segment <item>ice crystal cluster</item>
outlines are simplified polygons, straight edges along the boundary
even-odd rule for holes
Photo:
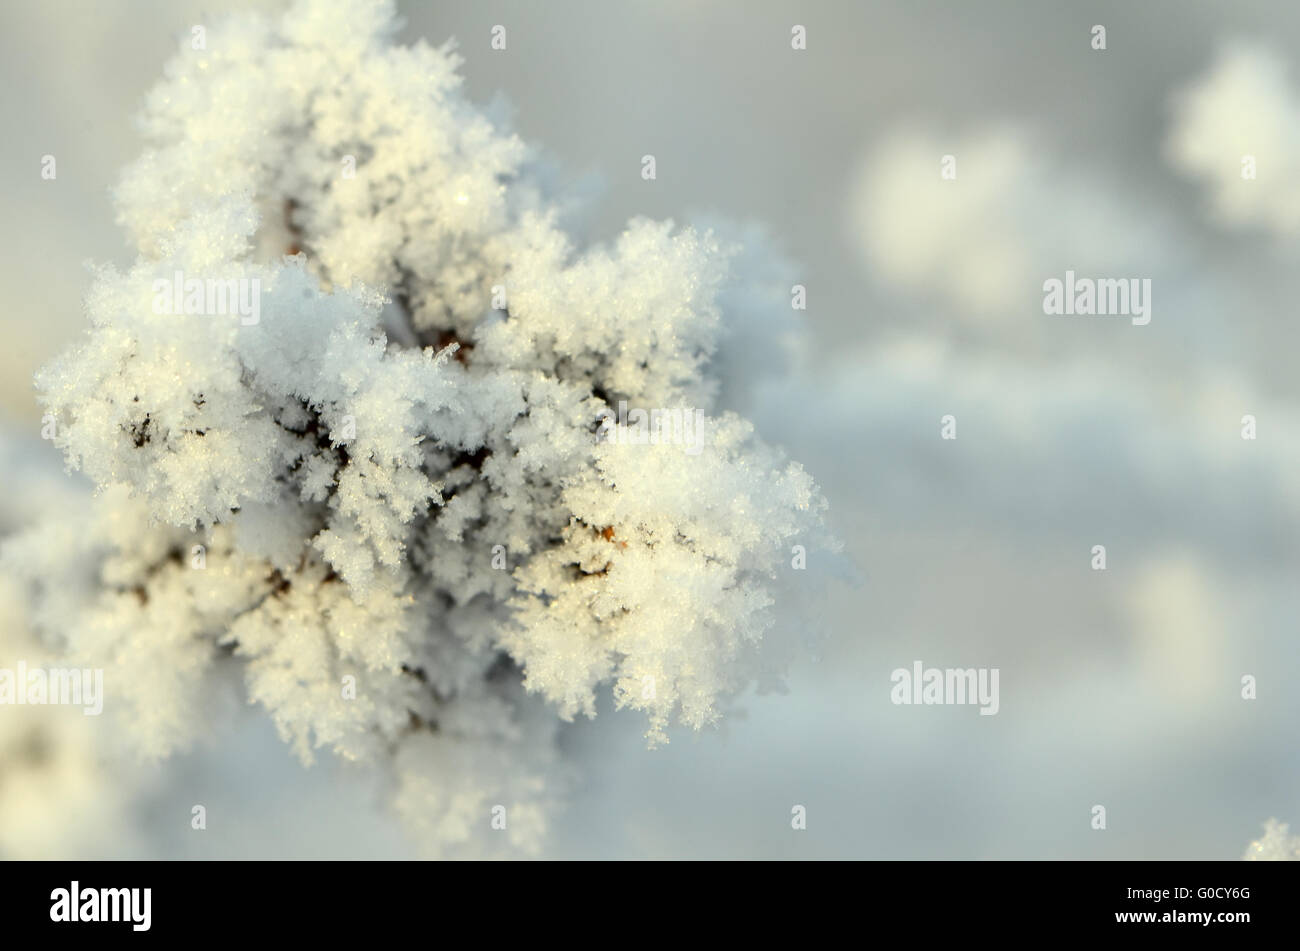
[[[140,791],[130,771],[109,779],[116,745],[103,717],[88,717],[77,707],[7,704],[0,708],[0,817],[0,857],[24,859],[64,857],[107,848],[130,849],[134,835],[124,817],[129,800]],[[5,472],[4,492],[0,494],[0,541],[30,527],[41,515],[58,512],[85,514],[88,498],[83,488],[61,477],[37,446],[0,434],[0,471]],[[16,571],[0,570],[0,669],[13,675],[20,661],[35,669],[60,663],[57,648],[38,639]]]
[[[105,669],[106,706],[145,755],[167,756],[201,732],[211,668],[231,655],[242,662],[249,694],[306,761],[318,747],[392,768],[398,809],[434,844],[462,843],[504,805],[511,847],[536,846],[557,789],[554,735],[560,721],[594,713],[599,692],[646,717],[652,746],[673,723],[705,727],[754,675],[757,644],[773,621],[774,589],[796,545],[818,545],[823,500],[807,473],[761,442],[745,419],[718,409],[717,369],[734,299],[733,250],[712,233],[636,219],[610,246],[581,247],[567,235],[523,144],[463,97],[453,48],[393,44],[399,24],[387,2],[311,0],[274,19],[245,14],[208,27],[201,51],[187,39],[146,101],[141,122],[148,149],[125,173],[115,197],[137,259],[128,269],[99,268],[86,302],[91,328],[83,342],[37,374],[37,386],[68,461],[99,488],[93,508],[49,519],[10,538],[3,550],[6,571],[25,586],[27,623],[53,650]],[[618,406],[707,414],[699,452],[610,418]],[[252,312],[172,307],[195,282],[256,301]]]
[[[1289,824],[1282,823],[1275,819],[1270,819],[1264,825],[1264,835],[1259,839],[1250,843],[1243,858],[1248,861],[1300,861],[1300,835],[1289,835]]]

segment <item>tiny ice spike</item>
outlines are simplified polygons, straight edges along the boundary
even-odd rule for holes
[[[147,152],[125,172],[115,199],[138,256],[129,270],[99,269],[86,303],[92,326],[86,341],[39,372],[36,382],[68,461],[101,488],[92,514],[54,520],[9,540],[3,559],[31,588],[31,625],[106,674],[142,751],[160,757],[182,747],[202,726],[201,694],[227,650],[243,660],[250,698],[268,708],[281,734],[308,762],[317,746],[393,769],[398,809],[438,848],[464,843],[503,804],[512,848],[537,848],[559,787],[554,737],[560,719],[594,714],[598,688],[648,717],[651,745],[676,721],[698,728],[717,719],[719,702],[753,679],[755,648],[772,621],[773,585],[795,545],[834,547],[821,530],[825,502],[805,471],[759,441],[747,421],[716,408],[715,353],[726,323],[751,319],[722,310],[733,252],[712,234],[636,219],[610,247],[575,248],[531,171],[530,151],[463,98],[452,46],[392,45],[399,24],[388,2],[305,0],[276,21],[247,13],[208,27],[202,51],[184,43],[142,110]],[[702,413],[702,446],[636,442],[623,424],[601,425],[619,405]],[[255,297],[257,319],[173,309],[195,281]],[[98,585],[74,597],[87,570]]]

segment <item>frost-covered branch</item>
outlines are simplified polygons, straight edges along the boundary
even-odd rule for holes
[[[317,747],[396,768],[396,804],[436,844],[460,843],[504,804],[514,846],[536,846],[554,795],[556,722],[595,711],[600,690],[647,717],[651,744],[664,741],[672,722],[703,728],[752,676],[756,648],[772,621],[773,581],[795,545],[820,546],[823,500],[807,473],[758,440],[747,421],[717,408],[716,356],[727,321],[732,249],[712,233],[637,219],[610,247],[577,248],[531,175],[527,148],[463,98],[451,47],[393,46],[397,23],[387,2],[306,0],[276,20],[245,14],[208,28],[204,50],[183,47],[147,100],[140,125],[149,145],[116,192],[121,222],[139,255],[128,270],[98,269],[88,300],[89,336],[37,375],[65,457],[102,490],[90,514],[55,516],[7,541],[3,564],[24,589],[29,622],[47,644],[105,669],[110,697],[142,753],[165,757],[202,730],[204,685],[224,651],[244,660],[248,690],[306,761]],[[665,420],[702,420],[694,430],[649,428],[623,405]]]

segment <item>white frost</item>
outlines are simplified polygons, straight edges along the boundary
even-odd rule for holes
[[[119,216],[139,255],[128,270],[100,269],[87,302],[92,326],[86,340],[37,375],[66,457],[102,490],[90,517],[48,521],[4,546],[5,567],[26,586],[37,627],[48,641],[105,668],[110,700],[144,753],[165,756],[200,732],[204,679],[222,650],[244,659],[248,691],[305,760],[318,748],[394,767],[397,806],[434,846],[462,844],[503,806],[513,847],[536,847],[556,793],[555,717],[593,714],[599,689],[648,716],[650,742],[662,742],[672,721],[699,728],[717,719],[721,700],[745,685],[792,545],[829,546],[819,527],[825,503],[805,471],[762,443],[743,419],[718,409],[714,361],[724,330],[746,317],[721,311],[736,295],[730,247],[713,233],[637,219],[610,247],[575,248],[530,175],[528,150],[462,97],[452,48],[394,47],[392,6],[363,0],[304,0],[277,22],[246,14],[209,28],[205,51],[182,48],[147,101],[140,124],[149,146],[118,187]],[[601,441],[597,421],[616,404],[705,413],[707,438],[696,453],[676,444]],[[164,312],[157,286],[177,276],[254,290],[259,317]],[[75,576],[92,584],[82,598],[66,596]]]

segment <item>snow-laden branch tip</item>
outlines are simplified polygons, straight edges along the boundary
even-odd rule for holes
[[[594,714],[600,690],[646,716],[652,745],[676,722],[698,729],[716,720],[726,698],[748,683],[792,548],[834,547],[820,529],[825,502],[806,471],[760,441],[747,421],[718,407],[717,351],[726,325],[762,316],[727,313],[735,251],[712,232],[635,219],[611,246],[576,247],[529,171],[529,150],[464,99],[452,47],[395,46],[392,5],[366,0],[303,0],[277,21],[246,13],[208,27],[202,51],[186,42],[146,101],[140,124],[149,145],[116,190],[120,220],[139,255],[128,270],[98,269],[88,299],[88,337],[37,375],[65,457],[101,489],[91,514],[56,514],[7,541],[4,566],[25,585],[29,621],[46,642],[105,670],[108,698],[142,753],[165,757],[200,732],[210,675],[227,652],[243,660],[249,693],[306,761],[317,747],[394,768],[397,806],[438,845],[459,843],[500,815],[514,847],[536,846],[557,791],[554,737],[558,720]],[[674,420],[704,419],[685,448]]]
[[[1270,818],[1264,825],[1264,834],[1261,838],[1250,843],[1243,858],[1249,861],[1300,861],[1300,835],[1289,835],[1289,825]]]

